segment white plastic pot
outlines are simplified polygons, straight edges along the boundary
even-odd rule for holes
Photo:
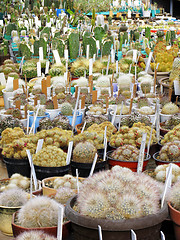
[[[13,92],[6,92],[6,90],[4,89],[1,91],[3,92],[4,104],[5,109],[9,109],[10,108],[9,103],[8,97],[9,99],[9,97],[13,97]]]

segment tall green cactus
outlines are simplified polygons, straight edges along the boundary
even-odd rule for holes
[[[95,9],[93,8],[92,14],[92,18],[91,23],[93,29],[95,26]]]
[[[69,35],[68,42],[69,54],[71,59],[76,59],[78,57],[79,51],[79,33],[75,32],[73,32]]]
[[[151,31],[150,27],[146,27],[145,30],[145,37],[149,39],[150,41],[151,35]]]
[[[92,58],[93,58],[93,55],[96,54],[96,41],[94,37],[85,37],[83,40],[83,51],[84,55],[86,55],[87,45],[89,45],[89,57]]]
[[[166,45],[169,45],[171,37],[171,35],[170,31],[167,31],[166,34],[165,38],[166,40]]]
[[[106,56],[110,55],[112,42],[111,41],[110,39],[107,39],[103,41],[102,44],[102,56]]]
[[[102,39],[103,39],[105,35],[105,31],[103,27],[97,26],[99,27],[95,27],[94,29],[94,33],[95,39],[100,41],[100,45],[102,41]]]
[[[20,43],[18,52],[18,56],[23,57],[24,55],[25,59],[30,59],[32,54],[29,48],[25,42],[21,42],[23,43]]]
[[[64,57],[65,42],[61,39],[59,38],[54,38],[52,41],[52,50],[57,50],[59,54],[59,55],[61,58]]]

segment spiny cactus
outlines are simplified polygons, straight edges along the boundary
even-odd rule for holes
[[[93,55],[96,54],[96,39],[93,37],[84,37],[83,40],[83,46],[84,50],[83,48],[84,55],[88,54],[86,53],[87,49],[87,45],[89,45],[89,57],[92,58],[93,58]]]
[[[114,159],[121,161],[137,161],[138,159],[139,154],[139,150],[134,146],[130,145],[126,145],[122,146],[116,149],[116,150],[112,152],[111,157]]]
[[[159,159],[163,161],[171,161],[173,162],[180,161],[180,141],[172,141],[174,142],[169,142],[164,145],[160,151],[159,155]]]
[[[50,227],[57,226],[58,222],[58,210],[59,204],[55,201],[52,199],[43,196],[39,196],[37,197],[32,199],[27,202],[19,211],[17,216],[20,226],[27,228],[47,227]]]
[[[60,188],[58,189],[56,194],[54,198],[56,201],[62,204],[66,204],[66,203],[68,200],[70,198],[76,194],[76,191],[73,189],[66,187],[62,187],[64,188]]]
[[[41,240],[56,240],[58,239],[52,236],[48,235],[41,231],[26,231],[28,232],[24,232],[17,236],[16,240],[38,240],[36,239]]]
[[[25,204],[28,200],[28,196],[26,192],[21,189],[20,189],[16,187],[16,188],[8,190],[6,190],[0,194],[0,204],[1,206],[12,207],[19,207]]]
[[[159,209],[160,192],[160,188],[157,182],[150,177],[143,174],[132,173],[130,169],[122,168],[119,166],[115,166],[110,170],[102,172],[95,174],[84,181],[77,198],[77,206],[80,214],[94,218],[97,218],[115,220],[137,218],[157,213]]]
[[[75,32],[73,32],[69,35],[68,44],[69,52],[71,60],[72,59],[76,59],[78,57],[79,51],[79,34]]]
[[[95,155],[97,151],[97,150],[93,144],[87,141],[85,142],[81,142],[76,145],[73,151],[73,161],[77,162],[86,163],[92,163],[94,159]]]
[[[144,80],[146,81],[141,82],[141,89],[143,93],[150,93],[151,89],[151,82],[149,81]]]
[[[163,182],[165,182],[166,178],[166,171],[169,166],[169,164],[165,164],[161,165],[158,165],[155,170],[155,172],[154,170],[156,180]],[[174,183],[180,180],[180,167],[177,165],[173,163],[171,163],[172,167],[172,183]]]
[[[58,38],[54,38],[52,41],[52,50],[58,50],[59,55],[61,58],[64,57],[65,43],[62,39]]]
[[[172,187],[169,198],[171,204],[176,210],[180,211],[180,193],[179,195],[180,191],[180,181],[179,181]]]
[[[171,102],[170,102],[166,104],[165,104],[162,109],[161,113],[164,114],[168,114],[166,115],[173,114],[179,113],[179,107],[175,104]]]
[[[61,114],[65,115],[66,116],[71,116],[73,112],[73,109],[71,104],[67,102],[66,102],[62,104],[61,107]]]
[[[110,55],[112,42],[110,41],[112,40],[108,39],[104,41],[102,47],[102,56],[106,56]]]
[[[63,85],[60,84],[56,86],[55,90],[55,94],[64,93],[65,91],[65,89]]]
[[[47,99],[46,105],[46,109],[54,109],[54,105],[53,101],[49,99],[48,101]]]

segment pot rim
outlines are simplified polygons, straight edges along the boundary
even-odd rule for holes
[[[175,163],[180,163],[180,161],[173,161],[175,162],[169,161],[163,161],[159,159],[156,158],[157,154],[158,156],[160,151],[157,152],[153,154],[153,159],[158,162],[166,163],[167,164],[172,163],[177,164]]]
[[[172,206],[170,201],[169,203],[168,201],[168,207],[175,212],[179,214],[180,214],[180,211],[179,211]]]
[[[98,229],[98,225],[100,225],[104,231],[128,231],[132,229],[136,230],[138,229],[147,228],[151,226],[155,226],[155,225],[159,224],[167,218],[168,214],[168,209],[167,204],[164,204],[164,207],[161,209],[155,214],[151,214],[147,216],[139,218],[120,220],[116,220],[98,219],[85,216],[84,216],[72,209],[72,207],[75,203],[77,198],[77,195],[69,199],[65,207],[65,214],[68,219],[73,223],[80,226],[93,229]]]

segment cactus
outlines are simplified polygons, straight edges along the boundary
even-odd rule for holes
[[[66,116],[72,116],[73,110],[72,105],[70,103],[66,102],[62,104],[61,107],[61,114],[65,115]]]
[[[76,191],[68,187],[63,187],[58,189],[56,194],[54,198],[56,201],[62,204],[66,204],[66,203],[68,200],[70,198],[76,194]]]
[[[52,227],[57,226],[58,222],[58,212],[59,204],[55,201],[49,198],[43,196],[39,196],[35,198],[28,201],[19,211],[17,216],[19,225],[26,228],[50,227]]]
[[[106,39],[108,40],[104,40],[104,42],[102,44],[102,56],[106,56],[110,55],[112,42],[111,41],[110,39]]]
[[[26,231],[22,233],[16,237],[16,240],[31,240],[29,239],[33,240],[35,239],[42,240],[57,240],[57,238],[56,238],[51,235],[51,236],[47,234],[46,234],[42,231]]]
[[[170,115],[173,114],[179,113],[179,107],[175,104],[171,102],[170,102],[166,104],[165,104],[162,109],[161,113],[164,114],[165,114],[169,115],[170,113]]]
[[[166,178],[166,173],[167,169],[169,166],[169,164],[162,164],[164,165],[160,165],[156,167],[155,172],[154,170],[156,180],[163,182],[165,182]],[[174,183],[180,180],[180,167],[177,165],[173,163],[171,163],[172,167],[172,183]]]
[[[121,161],[137,161],[138,159],[139,154],[139,150],[135,147],[131,145],[126,145],[122,146],[118,148],[114,151],[112,152],[111,157],[114,159]]]
[[[56,86],[55,89],[55,94],[59,95],[57,94],[61,93],[64,93],[65,91],[65,89],[63,85],[60,84]]]
[[[173,162],[180,161],[180,141],[174,140],[176,141],[166,143],[162,148],[159,153],[159,159],[163,161],[168,161],[166,162],[170,161]]]
[[[94,35],[96,40],[100,40],[99,41],[101,45],[102,39],[103,39],[105,35],[105,31],[103,27],[97,26],[99,27],[95,27],[94,30]]]
[[[83,51],[84,55],[86,55],[87,45],[89,45],[89,57],[92,58],[93,58],[93,55],[96,54],[96,41],[94,37],[84,37],[83,40]]]
[[[46,109],[54,109],[54,105],[53,101],[49,99],[48,101],[47,99],[46,105]]]
[[[73,161],[77,162],[86,163],[92,163],[94,159],[95,155],[97,151],[97,150],[94,145],[90,142],[86,141],[87,142],[81,142],[76,145],[73,151]]]
[[[27,193],[23,190],[16,187],[16,188],[8,190],[6,190],[0,194],[0,204],[1,206],[12,207],[19,207],[23,205],[28,201],[28,197]]]
[[[138,175],[132,172],[128,169],[115,166],[111,170],[102,172],[95,174],[91,177],[84,181],[77,198],[77,207],[80,214],[94,218],[105,219],[117,220],[124,219],[137,218],[146,216],[150,214],[155,214],[159,211],[160,189],[156,181],[149,177],[143,174]]]
[[[19,46],[18,55],[18,56],[22,57],[23,55],[25,58],[26,59],[30,59],[32,54],[29,48],[25,42],[21,42]]]
[[[59,55],[61,58],[64,57],[65,43],[62,39],[58,38],[54,38],[52,41],[52,50],[58,50]]]
[[[14,30],[17,30],[17,25],[14,23],[9,23],[6,28],[6,35],[11,36],[11,32]]]
[[[151,33],[150,29],[151,31],[150,27],[146,27],[145,30],[145,38],[149,39],[149,41],[151,37]]]
[[[141,82],[141,89],[143,93],[150,93],[151,89],[151,82],[149,80],[145,80]]]
[[[180,181],[178,181],[172,188],[170,193],[169,200],[171,204],[176,210],[180,211],[180,193],[179,195],[180,189]]]
[[[92,18],[91,23],[93,29],[95,26],[95,9],[93,8],[92,14]]]
[[[76,59],[78,57],[79,51],[79,34],[76,32],[72,32],[69,36],[68,40],[68,44],[70,59]]]

